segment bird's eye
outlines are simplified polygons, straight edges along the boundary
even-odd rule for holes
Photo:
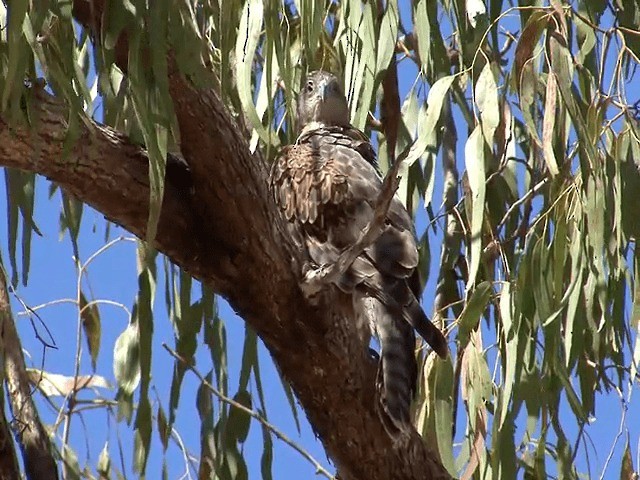
[[[308,93],[310,93],[312,92],[314,88],[314,84],[313,81],[309,80],[307,83],[305,88]]]

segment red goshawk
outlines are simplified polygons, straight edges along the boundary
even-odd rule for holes
[[[303,235],[310,258],[318,266],[332,265],[341,253],[353,245],[373,218],[377,200],[381,192],[383,182],[376,170],[376,155],[367,137],[349,124],[349,111],[345,97],[336,76],[323,71],[315,71],[308,76],[298,97],[298,124],[301,132],[295,144],[285,147],[272,167],[270,181],[275,199],[288,221],[297,223]],[[448,348],[443,334],[430,322],[419,304],[418,252],[411,218],[399,199],[394,197],[388,210],[382,234],[360,254],[335,286],[352,295],[356,320],[368,324],[368,330],[379,339],[381,353],[378,367],[377,384],[381,417],[388,432],[394,436],[407,431],[411,426],[410,407],[416,388],[417,367],[415,355],[415,329],[441,357],[447,357]]]

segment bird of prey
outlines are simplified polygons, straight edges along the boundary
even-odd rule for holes
[[[382,180],[377,171],[375,153],[366,135],[350,125],[348,105],[337,78],[326,71],[316,71],[309,74],[298,97],[297,118],[301,132],[295,144],[285,147],[271,168],[270,183],[276,202],[289,222],[296,223],[301,231],[311,260],[318,266],[332,265],[341,253],[353,245],[373,218],[377,200],[382,189]],[[447,357],[448,348],[443,334],[430,322],[419,304],[420,287],[417,269],[418,255],[412,220],[399,198],[394,197],[388,210],[381,235],[357,257],[335,286],[352,295],[356,319],[369,327],[365,329],[378,338],[381,349],[376,383],[379,394],[378,411],[388,433],[394,437],[411,429],[410,405],[416,389],[417,365],[415,355],[415,329],[441,357]]]

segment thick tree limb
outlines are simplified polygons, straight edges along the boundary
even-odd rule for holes
[[[58,473],[56,463],[53,457],[49,437],[40,419],[32,397],[32,392],[25,364],[21,343],[18,336],[11,311],[4,272],[0,271],[0,350],[3,354],[4,365],[0,363],[3,367],[8,397],[14,419],[11,425],[21,449],[26,474],[28,479],[58,480]],[[6,436],[6,425],[3,418],[2,422],[2,431],[3,443],[0,447],[0,479],[20,478],[19,470],[15,461],[15,455],[11,438]],[[10,476],[11,470],[15,468],[18,475]]]
[[[375,409],[375,368],[351,323],[346,321],[354,313],[338,309],[348,301],[335,301],[342,293],[334,289],[323,290],[318,305],[311,305],[299,289],[302,255],[268,193],[266,164],[250,154],[247,142],[213,89],[196,89],[175,70],[169,77],[170,90],[180,130],[181,150],[192,172],[194,195],[187,194],[168,179],[155,246],[176,263],[220,293],[260,336],[296,393],[313,426],[344,479],[403,479],[450,478],[435,455],[415,432],[405,445],[395,444],[385,433]],[[41,120],[30,129],[11,129],[0,118],[0,164],[38,172],[58,182],[61,186],[135,234],[144,238],[149,202],[148,159],[145,152],[108,128],[96,125],[82,126],[81,136],[65,160],[61,156],[65,127],[64,106],[42,92],[37,96]],[[77,0],[76,4],[92,5],[91,18],[78,18],[78,8],[73,10],[81,24],[99,28],[101,2]]]

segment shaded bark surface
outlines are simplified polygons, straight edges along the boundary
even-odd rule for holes
[[[405,479],[450,478],[434,451],[427,446],[416,432],[403,444],[393,444],[376,414],[374,384],[375,368],[350,321],[350,302],[337,291],[326,291],[314,304],[303,297],[299,285],[303,252],[276,209],[267,188],[267,166],[262,159],[251,155],[245,138],[213,89],[197,89],[176,71],[169,72],[170,90],[180,131],[182,153],[192,173],[193,194],[168,177],[155,246],[178,265],[220,293],[259,335],[290,384],[343,479]],[[94,124],[81,126],[81,136],[65,159],[61,156],[66,126],[65,105],[41,90],[33,107],[42,119],[30,128],[10,127],[0,116],[0,164],[41,173],[137,236],[144,238],[149,206],[148,158],[144,150],[129,143],[126,138],[107,127]],[[99,28],[102,1],[75,1],[74,13],[79,22],[90,28]],[[120,51],[115,57],[125,62],[126,56]]]
[[[59,479],[56,463],[53,456],[48,434],[39,417],[37,409],[32,397],[32,389],[28,379],[24,356],[12,314],[4,273],[0,272],[0,357],[0,366],[4,371],[4,382],[12,415],[11,427],[20,448],[27,478],[42,480],[55,480]],[[4,417],[0,422],[0,479],[21,479],[13,444]],[[1,394],[0,399],[4,400]]]

